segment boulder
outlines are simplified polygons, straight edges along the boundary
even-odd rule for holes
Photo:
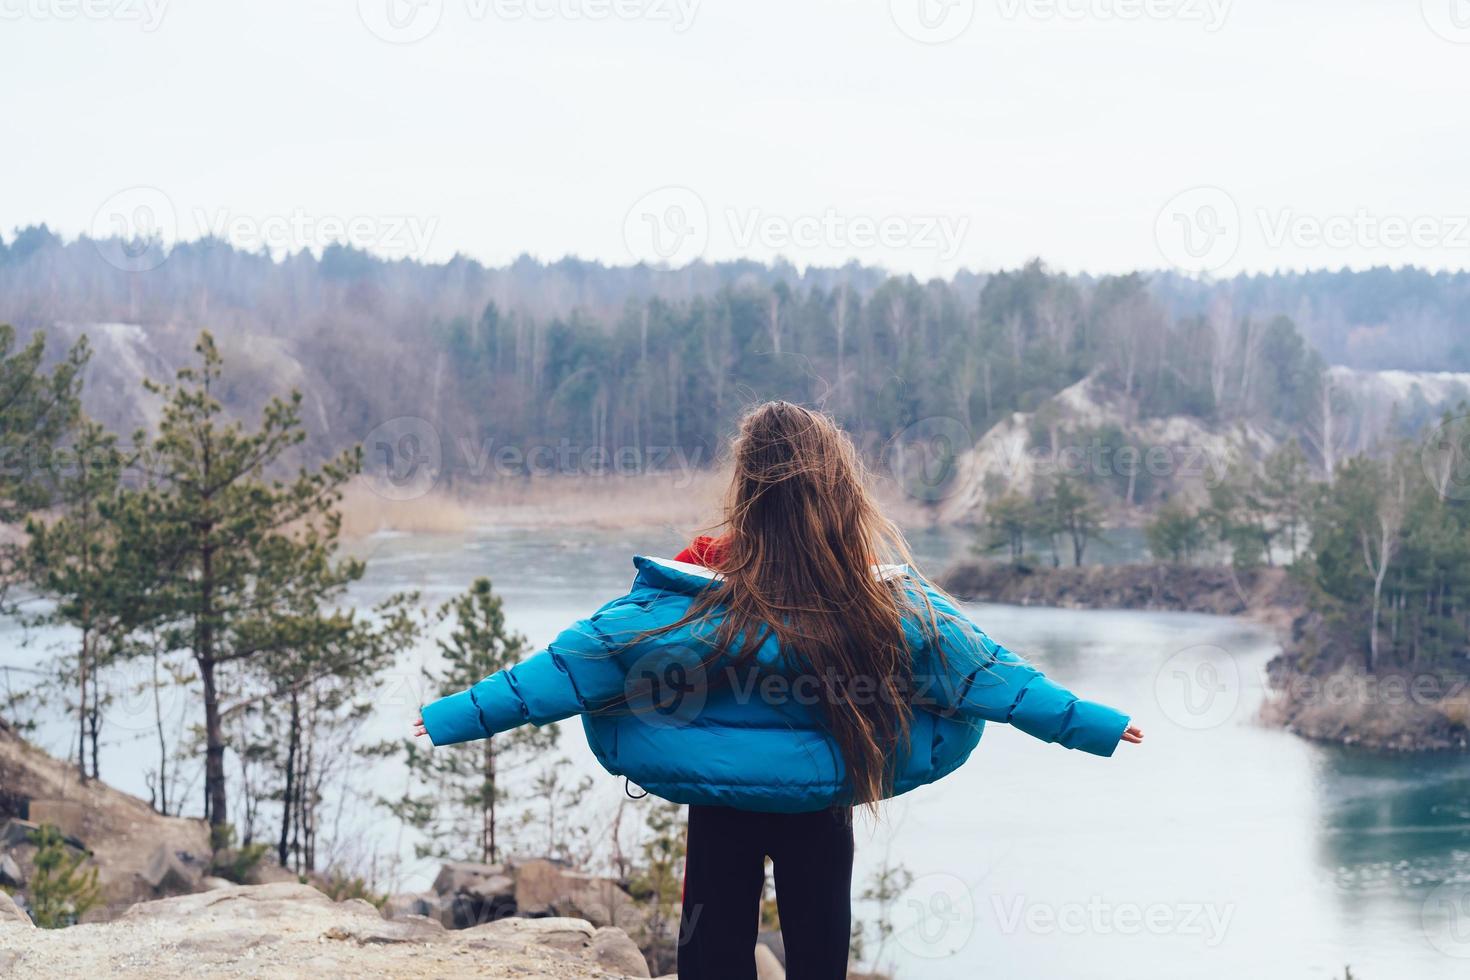
[[[473,862],[448,862],[443,864],[432,886],[432,890],[441,896],[483,890],[487,883],[495,880],[508,878],[508,871],[504,865]]]
[[[15,925],[30,927],[34,927],[34,924],[26,913],[7,892],[0,891],[0,927]]]
[[[9,888],[18,888],[23,886],[25,882],[25,876],[15,859],[8,853],[0,853],[0,887]]]
[[[390,895],[386,900],[381,910],[382,917],[389,919],[398,919],[410,916],[421,916],[443,922],[442,912],[449,906],[437,895],[429,892]]]
[[[155,896],[160,897],[188,894],[202,890],[206,869],[204,862],[188,852],[174,850],[166,844],[161,844],[153,851],[144,867],[139,873],[139,877]]]
[[[646,918],[631,896],[614,880],[566,869],[546,860],[534,860],[522,863],[516,867],[514,896],[517,915],[526,916],[561,916],[587,919],[596,926],[616,926],[628,932],[640,933]]]
[[[515,881],[506,873],[504,866],[469,862],[453,862],[443,865],[432,889],[442,899],[437,911],[441,922],[448,928],[463,929],[517,914]]]
[[[17,818],[10,818],[0,824],[0,850],[8,850],[18,845],[30,845],[32,834],[39,829],[39,824]]]
[[[629,977],[646,978],[651,975],[644,955],[634,941],[622,929],[614,927],[601,927],[593,935],[591,945],[592,955],[598,964],[609,971]]]
[[[210,834],[204,821],[160,815],[145,801],[121,792],[97,780],[80,780],[74,761],[53,758],[19,738],[14,732],[0,730],[0,815],[11,817],[0,826],[0,851],[8,851],[25,872],[30,833],[43,818],[71,836],[71,846],[91,853],[92,863],[98,868],[102,902],[95,911],[107,912],[156,897],[140,877],[154,851],[166,843],[171,849],[202,856],[210,854]],[[12,844],[23,845],[18,854]]]
[[[237,886],[231,889],[190,894],[134,904],[122,914],[118,921],[134,921],[142,919],[173,920],[183,921],[201,917],[232,917],[240,919],[272,919],[292,915],[292,909],[307,905],[336,906],[330,898],[315,888],[297,883],[281,883],[259,886]]]
[[[596,930],[586,921],[561,919],[505,920],[468,930],[447,932],[428,919],[385,920],[365,902],[334,902],[314,888],[284,882],[276,885],[242,886],[142,903],[125,915],[105,923],[52,931],[13,924],[0,924],[0,976],[125,976],[139,978],[187,976],[201,980],[226,980],[248,976],[325,978],[346,977],[533,977],[564,980],[611,980],[614,974],[642,976],[617,930]]]

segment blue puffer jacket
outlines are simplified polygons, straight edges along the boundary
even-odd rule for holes
[[[482,738],[528,723],[545,725],[581,714],[591,749],[605,768],[668,800],[773,812],[808,812],[852,799],[840,751],[819,722],[820,686],[788,664],[769,638],[751,663],[736,667],[732,657],[703,667],[716,621],[710,618],[629,646],[640,633],[678,621],[701,590],[722,587],[721,577],[700,566],[639,556],[632,590],[561,633],[545,650],[458,693],[423,707],[423,721],[435,746]],[[924,586],[938,614],[943,663],[918,622],[906,623],[914,672],[914,710],[909,747],[896,762],[895,795],[935,781],[962,765],[978,742],[985,721],[1006,722],[1037,738],[1104,756],[1112,755],[1129,718],[1108,706],[1082,700],[985,635],[945,598]],[[905,575],[903,567],[885,566],[879,574]]]

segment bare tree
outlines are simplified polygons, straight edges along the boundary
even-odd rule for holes
[[[1383,583],[1392,561],[1404,517],[1406,500],[1406,481],[1401,466],[1395,465],[1390,476],[1388,493],[1379,497],[1375,526],[1366,523],[1360,527],[1360,538],[1365,563],[1369,572],[1374,578],[1367,670],[1370,674],[1375,670],[1379,654],[1379,626]]]

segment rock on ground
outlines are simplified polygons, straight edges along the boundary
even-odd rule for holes
[[[33,925],[29,917],[6,892],[0,890],[0,927],[8,925],[17,925],[23,927],[32,927]]]
[[[641,955],[620,929],[598,929],[580,918],[506,919],[464,930],[447,932],[439,922],[416,915],[387,921],[370,904],[357,900],[338,903],[308,885],[280,884],[241,886],[137,904],[113,922],[81,925],[62,930],[43,930],[0,918],[0,946],[7,975],[144,978],[333,977],[342,976],[380,978],[516,977],[525,980],[568,980],[649,976]]]
[[[80,782],[74,763],[56,759],[30,745],[0,723],[0,822],[23,816],[22,807],[33,816],[60,825],[63,832],[80,839],[91,852],[99,873],[103,906],[95,911],[104,918],[136,901],[156,897],[143,877],[156,854],[187,855],[197,863],[205,862],[210,852],[208,827],[201,821],[159,815],[144,801],[95,781]]]

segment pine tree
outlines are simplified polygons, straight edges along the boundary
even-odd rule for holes
[[[89,854],[69,848],[58,828],[51,825],[44,825],[31,834],[31,842],[37,849],[33,859],[36,868],[26,884],[26,892],[33,920],[41,928],[62,928],[76,923],[99,900],[98,868],[84,866]]]
[[[529,762],[543,757],[559,740],[559,728],[524,726],[486,740],[435,748],[411,741],[397,747],[423,793],[408,792],[399,800],[384,803],[392,812],[426,834],[430,842],[419,847],[420,856],[466,857],[462,842],[474,840],[474,850],[467,855],[487,864],[499,861],[505,849],[501,812],[509,797],[504,777]],[[440,619],[453,619],[454,628],[438,645],[444,662],[439,670],[425,673],[439,697],[455,694],[498,671],[519,663],[531,649],[525,636],[507,629],[501,600],[487,578],[476,579],[467,593],[441,606]]]
[[[49,373],[42,370],[45,354],[44,334],[36,331],[24,348],[16,349],[16,333],[10,325],[0,324],[0,461],[0,523],[19,524],[37,508],[49,503],[52,487],[48,475],[55,464],[54,447],[72,429],[80,413],[79,396],[81,371],[90,355],[85,339],[72,347]],[[0,600],[27,568],[24,545],[16,540],[0,541]]]
[[[161,419],[147,457],[147,485],[128,494],[119,516],[140,623],[157,633],[168,650],[189,650],[198,670],[204,703],[205,815],[217,832],[228,826],[224,712],[230,684],[241,684],[245,667],[256,657],[289,649],[298,638],[289,612],[310,604],[304,597],[319,596],[362,575],[361,563],[331,561],[341,517],[336,511],[342,484],[360,469],[361,448],[353,448],[315,470],[301,468],[287,480],[281,478],[287,452],[304,441],[299,392],[270,400],[255,431],[246,431],[239,421],[227,422],[217,395],[223,363],[210,333],[203,332],[195,348],[201,363],[179,370],[175,385],[147,384],[165,400]]]
[[[103,699],[99,673],[117,654],[127,635],[131,608],[118,563],[119,538],[114,520],[120,495],[119,476],[129,462],[117,445],[117,438],[89,419],[81,425],[68,454],[74,458],[66,467],[57,467],[57,500],[62,516],[50,523],[34,518],[27,522],[28,544],[25,563],[34,589],[55,601],[53,609],[30,620],[32,625],[65,624],[78,632],[78,646],[74,659],[78,696],[77,762],[81,780],[100,777],[98,754]],[[87,765],[89,744],[91,753],[90,773]]]

